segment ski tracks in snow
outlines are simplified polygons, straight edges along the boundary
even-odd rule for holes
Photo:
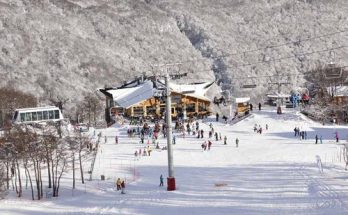
[[[340,193],[334,188],[330,185],[323,181],[328,181],[333,180],[326,178],[324,174],[310,174],[310,170],[305,168],[306,167],[302,165],[294,171],[302,177],[307,187],[309,196],[311,204],[311,208],[315,211],[335,211],[339,210],[339,214],[348,214],[348,209],[346,203],[342,199]]]

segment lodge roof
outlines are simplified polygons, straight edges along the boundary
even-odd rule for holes
[[[100,89],[98,90],[108,97],[112,97],[114,101],[121,107],[128,108],[143,101],[158,95],[162,93],[165,88],[164,81],[155,79],[149,79],[151,78],[140,81],[138,80],[128,82],[117,88],[108,88]],[[211,82],[204,83],[184,84],[180,84],[170,83],[170,87],[171,91],[180,94],[184,94],[188,96],[196,98],[207,101],[212,101],[207,97],[205,96],[206,92],[212,85],[215,81]]]
[[[236,103],[242,103],[249,102],[250,101],[250,97],[244,97],[242,98],[236,98]]]

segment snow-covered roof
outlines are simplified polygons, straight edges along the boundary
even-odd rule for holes
[[[236,103],[242,103],[249,102],[250,101],[250,97],[243,97],[241,98],[236,98]]]
[[[150,98],[154,96],[154,93],[158,90],[154,87],[154,83],[150,80],[146,80],[146,81],[136,86],[117,89],[104,90],[113,97],[114,102],[116,102],[118,106],[125,108],[129,108],[129,107],[139,103]],[[207,91],[214,82],[209,83],[205,83],[188,85],[182,85],[170,83],[170,87],[172,92],[183,94],[196,98],[207,101],[212,101],[204,95]],[[162,86],[162,82],[158,82],[160,83],[156,83],[157,86]]]
[[[206,94],[206,93],[209,88],[212,84],[213,82],[209,83],[193,84],[190,85],[184,84],[178,84],[170,83],[170,87],[172,91],[178,93],[197,98],[208,101],[212,101],[204,95]]]
[[[330,95],[333,89],[333,93],[335,97],[342,96],[348,96],[348,86],[337,86],[337,87],[332,89],[331,87],[328,87],[327,90]]]
[[[151,81],[145,81],[144,83],[140,85],[135,87],[118,89],[108,90],[107,92],[111,94],[113,98],[114,102],[115,102],[120,106],[126,108],[128,108],[133,105],[143,101],[152,97],[153,97],[153,85]]]
[[[54,106],[47,106],[45,107],[38,107],[24,108],[16,109],[16,111],[23,112],[28,111],[28,112],[32,111],[36,111],[51,110],[55,110],[59,109],[58,107]]]
[[[288,94],[270,94],[266,96],[269,98],[288,98],[292,95]]]

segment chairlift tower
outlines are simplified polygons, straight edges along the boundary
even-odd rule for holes
[[[172,125],[171,106],[171,102],[169,78],[169,74],[167,73],[165,77],[166,93],[166,110],[167,130],[167,142],[168,162],[168,170],[167,185],[167,189],[168,191],[172,191],[176,189],[174,173],[173,162],[172,142],[172,128],[171,123]]]
[[[170,75],[168,70],[167,68],[166,75],[164,76],[165,80],[165,88],[166,88],[164,93],[166,98],[166,113],[167,133],[167,143],[168,163],[168,169],[167,186],[167,190],[170,191],[176,190],[176,184],[174,174],[173,156],[172,147],[172,126],[171,101],[170,78],[175,79],[177,79],[183,77],[187,75],[187,73],[180,74],[177,72],[176,74]],[[163,66],[171,66],[180,65],[180,63],[178,64],[168,64]]]
[[[291,84],[287,82],[282,82],[280,81],[280,77],[278,73],[278,80],[277,82],[269,83],[277,86],[277,94],[278,92],[277,99],[277,114],[282,114],[281,103],[282,103],[280,98],[281,92],[281,88],[283,85],[287,85]]]

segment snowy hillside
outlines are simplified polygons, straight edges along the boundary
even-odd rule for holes
[[[159,175],[167,176],[167,151],[152,148],[151,156],[145,156],[135,159],[134,152],[144,148],[144,144],[140,144],[138,137],[129,138],[126,132],[129,126],[109,128],[101,131],[107,138],[107,142],[102,144],[98,151],[92,180],[85,185],[77,183],[78,189],[71,191],[71,173],[66,174],[63,179],[60,197],[38,201],[30,201],[29,189],[22,199],[18,199],[11,194],[4,200],[0,200],[0,214],[148,214],[244,214],[248,215],[259,214],[302,214],[306,215],[325,214],[348,214],[348,205],[347,173],[344,169],[344,163],[341,155],[342,145],[346,143],[348,127],[328,125],[324,126],[311,121],[295,111],[287,111],[282,115],[277,115],[275,110],[268,109],[254,112],[249,118],[234,125],[228,125],[211,118],[199,124],[207,136],[210,121],[216,131],[227,138],[227,145],[223,145],[223,140],[210,139],[213,143],[210,151],[202,151],[201,144],[209,138],[198,139],[194,136],[186,134],[184,139],[181,133],[174,132],[177,138],[174,147],[174,168],[178,190],[170,192],[166,191],[166,186],[159,188]],[[115,190],[115,180],[119,177],[126,180],[126,195]],[[307,140],[302,140],[294,136],[294,126],[307,131]],[[263,128],[263,133],[259,134],[253,131],[255,123]],[[315,134],[322,136],[323,143],[315,144]],[[334,142],[334,134],[337,130],[341,138],[339,143]],[[165,144],[165,139],[161,135],[159,142],[161,149]],[[119,144],[115,144],[115,134],[119,135]],[[239,148],[235,146],[235,138],[239,138]],[[100,175],[105,175],[106,181],[100,181]],[[268,130],[264,129],[267,123]]]
[[[295,0],[291,1],[285,0],[219,0],[214,2],[207,0],[196,1],[178,0],[174,1],[142,0],[40,0],[36,1],[24,0],[0,0],[0,71],[1,77],[0,86],[11,86],[33,93],[46,99],[50,95],[60,94],[64,97],[74,97],[70,101],[74,102],[82,99],[81,95],[86,91],[93,91],[99,87],[116,85],[144,72],[151,73],[165,70],[165,68],[150,67],[159,64],[183,62],[180,66],[170,67],[171,71],[194,72],[183,82],[204,81],[217,79],[222,88],[234,90],[232,95],[242,96],[250,92],[241,92],[240,83],[255,82],[260,86],[251,94],[262,94],[269,89],[268,78],[244,79],[247,75],[254,76],[273,74],[277,71],[283,74],[300,74],[320,62],[325,64],[332,61],[343,67],[347,64],[347,48],[338,48],[346,45],[348,24],[347,16],[348,4],[347,0]],[[284,78],[292,81],[294,85],[303,83],[302,76],[291,76]]]

